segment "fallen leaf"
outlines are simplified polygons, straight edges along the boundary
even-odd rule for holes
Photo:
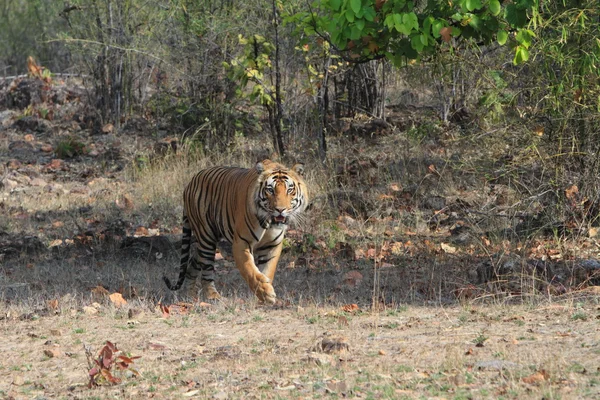
[[[149,233],[148,229],[142,226],[139,227],[135,229],[134,237],[143,237],[150,236]]]
[[[63,240],[61,239],[56,239],[52,241],[51,241],[48,247],[50,248],[59,246],[63,244]]]
[[[149,342],[147,346],[149,349],[154,350],[165,350],[166,348],[166,346],[162,344],[158,343]]]
[[[455,254],[457,251],[458,250],[454,247],[450,245],[445,243],[441,243],[441,247],[444,252],[448,254]]]
[[[123,297],[121,293],[116,292],[108,296],[110,300],[116,307],[120,307],[127,304],[127,302]]]
[[[341,307],[343,311],[348,312],[352,312],[357,311],[359,310],[359,306],[357,304],[353,303],[354,304],[348,304],[344,305]]]
[[[111,133],[112,133],[114,129],[114,125],[110,123],[106,123],[102,128],[102,132],[106,134]]]
[[[568,200],[572,201],[572,202],[576,200],[576,197],[578,194],[579,193],[577,185],[574,185],[566,189],[565,190],[565,195]]]
[[[54,348],[52,349],[45,349],[44,352],[45,355],[50,358],[56,358],[60,356],[61,354],[59,350],[60,349]]]
[[[53,310],[57,310],[59,306],[59,302],[58,299],[47,300],[48,309],[49,308]]]
[[[537,384],[544,381],[548,380],[549,376],[549,374],[544,370],[540,370],[526,377],[522,378],[522,381],[529,384]]]

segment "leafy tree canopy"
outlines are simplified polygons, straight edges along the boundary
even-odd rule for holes
[[[515,49],[514,64],[527,61],[529,54],[528,49],[535,34],[527,26],[537,10],[537,0],[511,0],[502,2],[497,0],[315,0],[310,6],[308,11],[298,13],[287,19],[300,24],[306,34],[320,36],[338,49],[349,61],[362,62],[380,58],[387,58],[397,65],[433,52],[441,45],[453,43],[461,39],[471,40],[478,44],[487,44],[497,41],[501,46],[509,42]]]

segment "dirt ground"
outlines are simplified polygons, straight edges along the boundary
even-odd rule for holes
[[[0,396],[7,399],[94,398],[203,398],[226,399],[348,398],[387,399],[441,398],[456,399],[591,399],[600,397],[600,308],[591,301],[575,300],[526,306],[489,305],[483,306],[406,306],[374,312],[309,305],[261,306],[252,301],[235,298],[216,304],[199,303],[172,305],[168,313],[159,307],[152,309],[141,303],[131,303],[119,308],[109,303],[82,309],[60,309],[53,315],[2,316],[0,350],[3,356],[0,366]],[[125,355],[142,357],[119,375],[123,381],[115,386],[105,383],[88,389],[89,368],[84,348],[89,347],[94,358],[107,340],[115,344]],[[130,372],[134,367],[139,376]]]
[[[279,303],[276,307],[258,305],[237,271],[228,250],[221,249],[216,286],[227,299],[216,304],[179,302],[181,294],[168,292],[160,278],[166,273],[172,280],[178,272],[182,186],[205,163],[233,164],[261,149],[248,141],[237,146],[238,160],[194,159],[188,149],[175,151],[167,128],[133,117],[120,130],[86,117],[77,87],[54,85],[53,120],[29,110],[0,110],[0,352],[0,399],[169,398],[261,399],[316,398],[581,399],[600,398],[600,268],[596,227],[574,238],[528,235],[530,230],[544,231],[533,213],[545,206],[533,197],[530,210],[516,191],[499,180],[489,183],[479,165],[455,166],[444,144],[433,141],[413,146],[401,131],[376,139],[384,149],[406,148],[405,156],[354,153],[332,146],[337,168],[308,176],[315,187],[315,203],[304,226],[290,230],[275,282]],[[356,149],[374,139],[357,134],[339,143],[357,140]],[[565,191],[568,201],[580,205],[576,186]],[[0,89],[16,93],[36,93],[25,80],[19,89]],[[92,370],[103,352],[104,380]],[[116,344],[120,351],[107,358],[106,341]],[[126,303],[108,299],[109,294],[124,296]],[[91,370],[97,386],[89,388]],[[125,363],[119,372],[115,361]]]

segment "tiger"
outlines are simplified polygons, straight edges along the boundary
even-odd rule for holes
[[[165,275],[163,279],[170,290],[179,290],[187,278],[188,294],[194,296],[196,289],[196,279],[200,274],[202,292],[207,299],[221,299],[220,295],[215,286],[215,273],[214,264],[217,243],[223,238],[231,243],[233,256],[237,268],[251,290],[261,302],[276,303],[276,294],[272,285],[283,246],[284,235],[289,224],[297,222],[309,203],[308,188],[303,178],[304,164],[296,164],[290,169],[266,158],[250,169],[234,167],[211,167],[198,172],[185,187],[183,197],[184,204],[181,253],[178,281],[173,285]],[[190,260],[190,250],[196,251]]]

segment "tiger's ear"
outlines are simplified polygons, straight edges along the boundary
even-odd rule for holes
[[[304,164],[302,163],[296,163],[292,168],[292,170],[301,176],[305,175],[304,174]]]
[[[267,166],[267,165],[272,163],[272,161],[268,159],[265,159],[265,160],[258,162],[255,167],[258,172],[260,173],[264,172]]]

